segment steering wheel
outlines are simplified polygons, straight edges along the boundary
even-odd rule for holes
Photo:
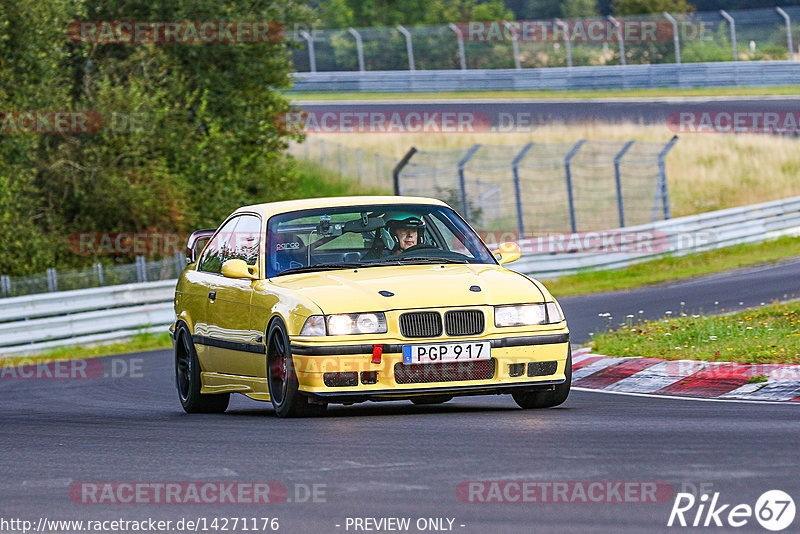
[[[424,243],[419,244],[415,245],[406,249],[402,252],[403,254],[407,253],[421,250],[434,249],[438,249],[440,248],[432,244]]]

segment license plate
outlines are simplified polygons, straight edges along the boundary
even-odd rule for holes
[[[480,342],[471,342],[449,343],[417,345],[405,345],[403,348],[403,363],[408,364],[419,364],[460,361],[487,360],[491,358],[491,345],[489,341],[484,341]]]

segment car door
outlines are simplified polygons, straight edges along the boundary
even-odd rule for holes
[[[263,333],[250,330],[251,303],[253,294],[253,280],[245,278],[239,279],[228,278],[219,274],[208,286],[213,295],[208,299],[207,318],[209,335],[213,338],[209,348],[214,369],[220,373],[243,376],[257,376],[264,367]],[[219,242],[220,246],[221,264],[230,259],[241,259],[261,270],[259,250],[262,240],[263,227],[261,218],[255,214],[243,214],[235,217],[236,224],[232,231],[222,236]]]

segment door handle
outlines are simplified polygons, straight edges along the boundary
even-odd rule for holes
[[[210,300],[214,300],[216,297],[216,292],[214,291],[210,291],[208,295],[208,297]]]

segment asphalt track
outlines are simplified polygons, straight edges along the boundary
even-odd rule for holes
[[[718,494],[721,503],[754,505],[759,495],[768,490],[781,488],[800,502],[800,480],[797,456],[800,416],[797,405],[641,397],[574,391],[563,407],[542,411],[522,411],[507,396],[462,398],[440,406],[415,406],[407,402],[332,407],[326,417],[306,420],[277,419],[268,405],[236,396],[226,414],[189,416],[181,412],[175,391],[170,350],[104,358],[104,369],[141,366],[137,372],[88,380],[0,380],[0,519],[147,519],[279,517],[281,532],[323,533],[356,532],[346,528],[347,517],[412,517],[411,533],[418,518],[452,518],[454,532],[629,532],[690,531],[710,529],[666,528],[674,497],[651,503],[464,503],[455,492],[461,482],[493,480],[553,482],[568,481],[664,481],[676,491],[702,487]],[[679,310],[681,298],[687,310],[739,307],[800,294],[800,263],[792,263],[626,293],[562,299],[576,339],[598,327],[597,314],[609,311],[616,317],[642,309],[648,317]],[[70,499],[69,487],[78,482],[210,482],[279,482],[287,488],[290,502],[263,505],[241,504],[79,504]],[[299,502],[313,484],[319,484],[316,502]],[[765,532],[752,517],[739,531]],[[796,532],[799,519],[785,532]]]
[[[321,114],[325,112],[434,112],[457,111],[487,114],[495,130],[508,132],[532,129],[539,125],[555,122],[574,123],[592,121],[611,123],[630,122],[644,124],[661,124],[667,126],[667,117],[673,112],[767,112],[800,112],[800,97],[788,96],[762,96],[758,97],[668,97],[646,98],[570,99],[517,99],[411,100],[342,100],[336,101],[310,100],[296,101],[296,105],[306,111]]]

